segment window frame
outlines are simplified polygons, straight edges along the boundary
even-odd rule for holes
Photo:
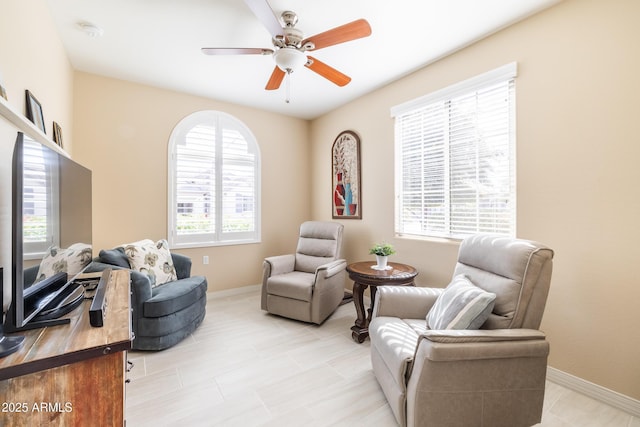
[[[404,103],[391,108],[391,115],[395,120],[395,212],[394,229],[396,237],[458,240],[475,233],[485,231],[481,228],[470,232],[455,233],[449,221],[445,219],[442,233],[428,229],[425,218],[418,220],[421,230],[407,230],[405,217],[403,215],[403,198],[404,193],[403,180],[406,170],[402,155],[403,143],[400,133],[400,120],[417,111],[438,105],[450,104],[452,100],[466,95],[470,95],[499,84],[507,83],[510,97],[508,108],[508,157],[509,203],[508,216],[509,226],[507,231],[498,233],[514,237],[516,233],[516,213],[517,203],[516,180],[516,136],[515,127],[516,109],[515,81],[517,74],[517,63],[513,62],[503,66]],[[453,205],[447,195],[447,188],[453,177],[449,173],[447,164],[445,164],[442,174],[445,202],[445,218],[451,215]],[[450,144],[449,134],[451,123],[443,126],[445,135],[443,161],[449,160],[448,151]],[[420,197],[425,198],[423,190]]]
[[[170,248],[190,248],[261,243],[261,155],[257,140],[246,124],[233,115],[224,112],[213,110],[201,110],[193,113],[183,118],[174,128],[169,139],[168,148],[168,240]],[[184,141],[189,132],[196,126],[213,122],[215,126],[216,138],[220,143],[215,144],[215,164],[214,169],[215,195],[212,202],[215,210],[214,232],[180,236],[177,232],[177,146],[179,141]],[[226,232],[222,230],[223,208],[221,201],[224,196],[222,189],[223,160],[221,143],[225,143],[221,137],[224,129],[231,129],[240,133],[247,145],[247,152],[254,154],[253,173],[254,171],[253,194],[255,209],[253,217],[254,225],[254,230],[245,232]]]

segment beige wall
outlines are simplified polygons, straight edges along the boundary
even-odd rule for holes
[[[290,252],[296,245],[299,223],[310,218],[309,197],[309,151],[308,122],[262,111],[79,72],[75,75],[74,134],[77,144],[74,157],[93,171],[93,205],[94,251],[145,238],[158,239],[167,238],[167,154],[169,137],[176,124],[187,115],[200,110],[220,110],[232,115],[246,124],[255,136],[261,151],[262,169],[262,243],[178,250],[192,257],[193,265],[192,273],[207,275],[211,291],[255,284],[261,282],[262,260],[267,256]],[[209,255],[210,264],[203,266],[202,255]]]
[[[550,366],[640,400],[640,309],[640,279],[635,267],[640,258],[640,227],[635,223],[640,217],[640,154],[638,110],[640,57],[640,31],[637,26],[640,4],[637,0],[565,0],[564,2],[312,122],[312,157],[326,160],[313,163],[312,206],[314,218],[330,219],[330,147],[336,135],[345,128],[359,132],[362,142],[363,220],[344,221],[348,261],[367,259],[368,245],[382,239],[397,245],[396,260],[411,263],[418,268],[420,285],[447,285],[455,260],[457,243],[422,241],[393,238],[394,212],[393,122],[389,113],[390,107],[513,61],[518,62],[517,95],[517,236],[542,241],[556,250],[552,285],[542,326],[551,344]]]
[[[30,90],[42,105],[47,135],[52,136],[52,120],[58,122],[62,128],[67,151],[72,152],[72,105],[73,71],[54,26],[46,3],[42,0],[10,0],[2,2],[2,9],[0,13],[0,79],[7,92],[8,102],[13,108],[21,113],[25,113],[25,89]],[[11,159],[17,129],[11,124],[0,117],[0,266],[4,267],[4,301],[6,306],[10,297],[11,235]]]

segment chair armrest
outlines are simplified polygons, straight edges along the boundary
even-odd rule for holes
[[[131,307],[132,313],[131,318],[134,335],[137,335],[139,328],[139,320],[143,315],[143,304],[152,297],[152,291],[150,278],[145,274],[137,271],[126,269],[122,267],[94,260],[87,268],[84,272],[98,272],[103,271],[107,268],[111,268],[113,270],[129,270],[131,289]]]
[[[315,273],[316,277],[316,281],[320,277],[327,279],[333,276],[346,270],[347,263],[345,259],[339,259],[322,265],[317,268]]]
[[[286,254],[288,255],[273,256],[264,259],[266,277],[287,273],[294,271],[295,263],[295,256],[292,254]]]
[[[176,273],[178,279],[182,279],[190,277],[191,273],[192,261],[190,257],[177,253],[170,252]]]
[[[24,269],[23,276],[23,285],[31,286],[36,280],[37,278],[37,274],[39,270],[39,264]]]
[[[110,264],[94,260],[88,265],[84,271],[85,273],[100,272],[104,271],[105,269],[109,268],[113,270],[120,270],[125,269],[125,268]]]
[[[372,314],[372,318],[379,316],[396,317],[406,319],[424,319],[443,289],[439,288],[411,287],[405,286],[378,286],[376,294],[376,299],[374,303],[374,310]]]
[[[139,316],[142,316],[141,310],[143,303],[150,299],[153,293],[152,291],[151,280],[148,275],[132,270],[130,272],[132,300],[132,307],[136,312],[136,308],[140,309],[140,313]]]
[[[545,339],[546,337],[542,331],[531,329],[497,329],[493,330],[428,330],[421,335],[427,339],[434,342],[449,343],[462,343],[485,342],[514,341]]]
[[[424,332],[418,339],[418,351],[431,361],[444,361],[490,359],[522,357],[536,357],[547,356],[549,351],[549,345],[543,332],[531,329],[498,329],[496,330],[433,330]]]
[[[108,268],[114,270],[129,270],[130,274],[131,288],[132,296],[135,300],[131,303],[134,307],[136,302],[142,303],[151,298],[152,292],[151,281],[148,275],[134,270],[125,269],[125,268],[97,261],[93,261],[84,271],[88,273],[93,272],[101,272]]]

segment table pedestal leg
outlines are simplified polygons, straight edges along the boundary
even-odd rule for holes
[[[354,326],[351,327],[352,333],[352,337],[356,342],[361,343],[368,337],[368,327],[370,316],[366,315],[363,298],[364,290],[366,289],[367,285],[355,282],[353,288],[353,295],[357,316]]]
[[[377,286],[374,286],[370,287],[370,305],[368,310],[367,311],[368,315],[367,316],[367,336],[368,334],[368,326],[372,319],[372,315],[375,301],[375,297],[377,292]]]

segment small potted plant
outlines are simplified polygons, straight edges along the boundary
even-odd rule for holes
[[[376,269],[383,270],[387,269],[387,264],[388,256],[394,254],[395,250],[391,244],[385,243],[376,244],[371,248],[369,253],[376,255],[377,264],[375,267]]]

